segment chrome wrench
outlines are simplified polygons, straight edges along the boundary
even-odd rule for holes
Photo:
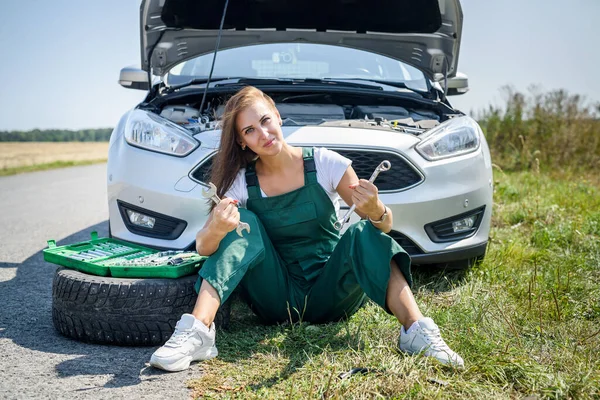
[[[389,170],[391,167],[391,163],[387,160],[383,160],[377,167],[369,179],[369,183],[373,183],[379,174],[380,172]],[[337,220],[334,225],[335,229],[340,230],[342,229],[345,223],[347,223],[353,211],[354,211],[357,205],[353,204],[343,217]]]
[[[217,195],[217,189],[215,185],[211,182],[209,182],[209,189],[203,189],[202,193],[205,198],[210,198],[215,204],[219,204],[221,200]],[[241,237],[243,237],[242,231],[245,230],[250,233],[250,226],[246,223],[240,221],[236,229],[236,233]]]

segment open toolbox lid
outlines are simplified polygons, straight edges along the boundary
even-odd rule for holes
[[[207,256],[199,256],[196,252],[172,251],[161,251],[112,238],[99,238],[97,232],[92,231],[90,240],[69,245],[57,246],[55,240],[48,240],[48,248],[43,250],[44,260],[59,265],[93,275],[123,278],[176,278],[192,274],[198,271]]]

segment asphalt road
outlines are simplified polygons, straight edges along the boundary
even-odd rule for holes
[[[0,178],[0,399],[24,398],[117,399],[121,398],[172,399],[189,398],[191,392],[185,387],[188,380],[202,375],[198,365],[180,373],[166,373],[153,369],[147,362],[155,348],[131,348],[85,344],[61,336],[54,330],[51,314],[51,287],[55,266],[45,262],[41,252],[49,239],[54,239],[61,245],[89,239],[89,232],[96,230],[101,237],[107,235],[108,212],[106,190],[106,164],[38,172]]]

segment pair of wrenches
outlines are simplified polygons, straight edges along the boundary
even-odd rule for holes
[[[221,200],[217,195],[217,189],[215,185],[211,182],[209,182],[209,189],[203,189],[202,193],[205,198],[210,198],[215,204],[219,204]],[[245,230],[250,233],[250,226],[246,223],[240,221],[236,229],[237,236],[243,237],[243,231]]]
[[[389,170],[391,167],[391,163],[387,160],[383,160],[374,171],[369,180],[370,183],[373,183],[379,174],[380,172]],[[334,227],[335,229],[340,230],[342,229],[345,223],[347,223],[353,211],[354,211],[357,205],[353,204],[343,217],[339,219],[335,222]]]

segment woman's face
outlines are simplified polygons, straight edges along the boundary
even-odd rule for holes
[[[238,114],[236,120],[236,125],[238,129],[238,133],[239,143],[247,146],[259,156],[277,155],[281,151],[283,144],[283,135],[281,129],[281,119],[279,113],[271,108],[265,101],[258,100]]]

